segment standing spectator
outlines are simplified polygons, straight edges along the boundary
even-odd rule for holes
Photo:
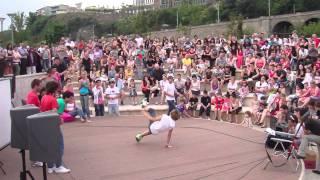
[[[299,159],[304,159],[306,155],[305,151],[308,148],[309,142],[315,142],[317,145],[318,149],[318,153],[317,166],[315,170],[313,170],[313,173],[320,174],[320,121],[318,120],[310,119],[305,122],[305,128],[304,132],[305,132],[302,138],[297,157]]]
[[[14,59],[13,52],[13,45],[10,43],[9,43],[6,48],[6,65],[4,71],[4,75],[11,74],[13,73],[13,57]]]
[[[28,62],[27,60],[28,56],[29,52],[28,54],[28,49],[27,49],[25,44],[23,43],[21,43],[19,49],[18,47],[18,51],[21,57],[20,60],[20,74],[23,75],[27,74],[27,70]]]
[[[115,84],[116,86],[119,90],[119,96],[121,97],[119,97],[121,101],[121,103],[120,101],[121,105],[124,105],[123,99],[124,99],[125,94],[123,90],[124,86],[124,81],[122,78],[121,79],[119,74],[115,74]]]
[[[171,111],[175,109],[175,95],[177,92],[175,86],[173,82],[173,77],[171,76],[168,77],[168,82],[165,86],[164,88],[164,92],[168,106],[168,112],[167,114],[169,115]]]
[[[46,95],[43,96],[41,100],[40,110],[41,112],[50,111],[57,111],[58,109],[58,104],[55,95],[59,87],[59,85],[58,83],[54,81],[51,81],[46,84]],[[63,135],[61,129],[60,130],[59,137],[60,141],[59,144],[59,148],[60,154],[59,152],[60,157],[53,162],[49,162],[48,165],[48,173],[50,173],[50,174],[54,172],[57,173],[68,173],[72,170],[65,168],[62,164],[62,158],[64,150],[64,142]]]
[[[92,90],[94,98],[94,102],[95,112],[96,116],[104,116],[104,96],[103,89],[101,85],[101,81],[102,80],[98,79],[94,82],[96,83],[94,88]]]
[[[29,53],[27,57],[27,66],[26,64],[27,68],[26,66],[27,70],[27,74],[32,74],[37,72],[36,70],[36,66],[37,62],[40,62],[40,58],[38,54],[35,50],[34,48],[30,48]]]
[[[149,76],[144,76],[144,77],[141,84],[142,93],[144,94],[144,97],[149,104],[150,92],[150,81],[148,77]]]
[[[2,75],[4,75],[7,62],[6,61],[6,53],[5,48],[4,50],[1,46],[0,49],[0,78],[4,76]]]
[[[45,45],[44,49],[41,54],[42,61],[43,71],[46,72],[51,66],[51,53],[49,49],[48,45]]]
[[[82,72],[79,82],[79,86],[80,100],[82,108],[83,113],[87,116],[87,119],[90,119],[89,101],[89,91],[90,93],[89,87],[90,83],[86,72]]]
[[[120,115],[119,110],[119,103],[120,93],[118,88],[116,87],[115,86],[115,81],[116,80],[112,79],[110,81],[110,86],[106,89],[105,94],[107,95],[108,103],[108,111],[109,115],[113,115],[114,114],[118,116]]]
[[[12,50],[13,61],[12,59],[12,64],[13,74],[17,76],[18,75],[20,75],[20,71],[21,57],[20,53],[18,51],[18,47],[14,47],[13,52]]]

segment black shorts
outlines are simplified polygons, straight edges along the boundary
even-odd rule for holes
[[[192,94],[196,96],[199,96],[200,95],[200,91],[197,91],[191,90]]]
[[[239,107],[235,109],[230,112],[230,113],[234,114],[232,113],[236,114],[239,114],[240,111],[241,113],[242,107]]]
[[[177,89],[177,92],[181,94],[184,94],[184,89],[182,87],[181,89]]]

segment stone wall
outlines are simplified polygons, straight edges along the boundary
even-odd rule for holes
[[[44,77],[45,77],[46,73],[36,73],[38,74],[26,75],[21,75],[16,77],[16,90],[13,102],[14,102],[15,105],[21,105],[21,100],[26,98],[27,93],[31,90],[31,84],[32,80],[37,78],[40,79]]]
[[[270,34],[275,26],[280,22],[288,22],[295,26],[305,23],[308,20],[312,18],[316,18],[320,19],[320,10],[293,14],[287,14],[268,17],[264,16],[259,18],[251,19],[247,19],[243,20],[243,28],[253,29],[255,32],[263,32],[266,34]],[[190,32],[188,36],[191,37],[196,34],[201,38],[214,34],[215,35],[226,34],[228,30],[228,26],[230,22],[225,22],[221,23],[211,24],[206,25],[196,26],[190,27]],[[170,37],[177,37],[183,34],[175,29],[166,30],[151,32],[151,37],[157,37],[161,38],[165,36]]]

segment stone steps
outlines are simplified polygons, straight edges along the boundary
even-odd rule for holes
[[[140,115],[142,109],[140,104],[138,105],[119,105],[119,109],[120,115]],[[163,114],[167,113],[168,108],[167,104],[163,104],[165,105],[149,105],[147,106],[156,110],[157,114]],[[253,107],[245,106],[243,108],[242,106],[242,110],[238,115],[240,120],[241,119],[242,119],[244,115],[244,112],[249,111],[251,112]],[[95,115],[95,113],[93,105],[89,107],[92,117],[96,116]],[[211,111],[212,113],[210,114],[212,119],[214,118],[214,109],[212,105]],[[109,106],[105,105],[105,110],[106,116],[108,113],[108,107]],[[81,108],[81,105],[79,100],[77,101],[76,102],[77,106]],[[200,106],[197,108],[196,115],[197,117],[199,113]],[[189,114],[192,114],[192,112],[189,112]]]
[[[251,93],[246,97],[244,98],[243,105],[246,106],[253,106],[255,102],[255,98],[253,93]],[[125,95],[123,99],[125,105],[131,105],[135,102],[132,102],[132,100],[129,96],[129,92],[125,92]],[[150,97],[150,102],[151,104],[160,103],[161,94],[159,93],[157,97],[151,98]],[[143,100],[144,96],[142,92],[141,91],[136,93],[139,95],[136,97],[136,101],[139,102],[141,102]],[[80,95],[79,93],[75,93],[75,100],[80,100]],[[200,101],[200,98],[199,99]]]

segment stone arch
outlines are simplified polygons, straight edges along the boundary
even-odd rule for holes
[[[309,25],[311,23],[319,23],[320,22],[320,18],[316,18],[318,17],[314,18],[311,18],[305,21],[305,25]]]
[[[272,28],[272,33],[275,34],[282,36],[288,36],[294,29],[294,25],[291,23],[287,21],[281,21],[274,25],[273,30]]]

